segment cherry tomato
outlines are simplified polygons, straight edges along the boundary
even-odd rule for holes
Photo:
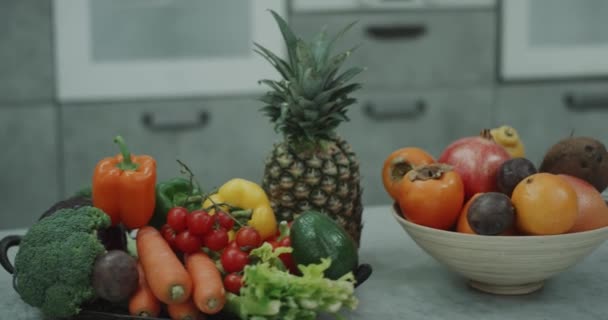
[[[262,243],[262,239],[258,231],[251,227],[246,226],[239,229],[236,234],[235,242],[242,250],[247,252],[255,248],[259,247]]]
[[[404,217],[414,223],[433,228],[446,230],[454,226],[460,214],[464,201],[464,186],[460,175],[449,166],[444,164],[431,164],[422,166],[410,171],[407,177],[401,180],[397,188],[397,201]]]
[[[228,230],[232,229],[235,223],[235,222],[231,216],[227,213],[223,211],[219,211],[218,213],[217,211],[216,217],[218,224],[222,227]]]
[[[192,234],[187,230],[181,232],[177,235],[175,239],[175,243],[177,248],[184,253],[193,253],[199,251],[202,245],[202,242],[200,238]]]
[[[237,241],[230,241],[226,248],[233,248],[240,249],[236,242]]]
[[[239,294],[241,288],[243,284],[243,277],[240,275],[236,273],[228,273],[224,278],[224,286],[226,290],[235,294]]]
[[[229,241],[227,231],[222,228],[218,229],[215,229],[208,233],[204,237],[204,243],[206,247],[214,251],[219,251],[223,249],[227,246]]]
[[[185,230],[187,226],[188,209],[181,207],[175,207],[171,208],[167,214],[167,223],[171,228],[177,232],[180,232]]]
[[[417,147],[405,147],[394,151],[385,159],[382,171],[382,179],[385,190],[395,201],[397,196],[396,192],[397,184],[402,180],[403,176],[415,166],[434,163],[435,159],[427,152]]]
[[[226,248],[222,253],[220,259],[223,267],[225,271],[229,273],[242,271],[249,262],[248,253],[244,252],[237,248]]]
[[[163,236],[163,237],[171,247],[175,250],[176,248],[176,244],[175,242],[176,238],[176,234],[175,230],[172,229],[170,225],[166,224],[165,224],[161,227],[160,231]]]
[[[292,257],[291,253],[284,253],[279,255],[279,258],[283,263],[290,273],[294,274],[298,274],[299,272],[295,263]],[[276,240],[268,242],[272,245],[273,249],[275,249],[281,247],[291,247],[291,244],[290,237],[285,237],[279,241]]]
[[[208,234],[212,230],[214,223],[214,218],[205,211],[201,210],[197,210],[190,213],[187,220],[187,226],[189,231],[193,234],[198,236],[202,236]]]

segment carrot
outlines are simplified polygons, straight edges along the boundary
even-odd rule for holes
[[[167,305],[167,310],[172,320],[195,320],[200,319],[201,315],[200,311],[194,304],[191,299],[190,299],[185,302],[180,304],[171,304]]]
[[[193,284],[193,301],[200,311],[206,314],[214,314],[219,312],[224,306],[226,300],[224,287],[222,277],[213,260],[205,254],[201,252],[197,252],[188,256],[186,260],[186,266],[189,273],[192,278]]]
[[[192,291],[192,281],[190,276],[183,265],[162,236],[159,231],[150,226],[146,226],[138,230],[137,239],[137,245],[138,255],[151,290],[158,299],[167,304],[171,304],[182,303],[189,299]]]
[[[157,317],[160,312],[160,301],[154,296],[149,287],[147,283],[143,269],[140,263],[137,263],[137,267],[139,275],[139,281],[138,288],[129,300],[129,313],[134,316]]]

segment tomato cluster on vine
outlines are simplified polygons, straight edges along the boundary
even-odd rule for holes
[[[182,207],[174,207],[167,213],[167,223],[161,228],[161,232],[166,240],[171,246],[175,250],[185,253],[191,253],[199,251],[203,246],[213,251],[219,251],[223,249],[228,245],[229,239],[228,233],[234,226],[234,221],[227,212],[219,211],[213,215],[204,210],[195,210],[191,212]]]
[[[219,260],[225,274],[224,280],[226,289],[237,294],[242,284],[242,273],[246,265],[250,264],[249,252],[262,245],[263,239],[257,230],[248,226],[235,225],[236,221],[229,213],[221,210],[213,214],[201,209],[190,212],[184,207],[174,207],[167,213],[166,224],[161,227],[161,233],[170,246],[175,250],[187,254],[197,252],[206,248],[209,252],[219,254]],[[229,233],[235,229],[236,233],[231,242]]]

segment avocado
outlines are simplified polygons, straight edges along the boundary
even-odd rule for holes
[[[292,256],[296,265],[304,265],[320,263],[322,258],[327,258],[331,259],[331,265],[325,272],[325,276],[331,279],[337,279],[349,272],[354,272],[358,265],[358,256],[357,245],[350,235],[334,220],[325,214],[311,210],[303,213],[295,219],[291,227],[290,232],[291,244],[293,249]]]

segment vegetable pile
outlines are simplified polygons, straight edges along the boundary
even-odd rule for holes
[[[357,308],[358,301],[354,294],[356,281],[353,273],[358,266],[356,243],[337,222],[320,212],[304,211],[293,221],[277,221],[267,195],[259,184],[240,178],[230,179],[216,190],[205,192],[187,165],[178,160],[181,171],[187,177],[174,177],[166,181],[156,182],[156,161],[150,156],[129,154],[124,139],[118,136],[115,140],[122,151],[118,156],[101,159],[94,170],[90,192],[79,192],[73,197],[53,205],[25,235],[15,260],[15,286],[22,299],[51,317],[70,317],[96,306],[110,306],[113,311],[136,316],[157,317],[185,320],[207,316],[231,314],[242,319],[315,319],[321,312],[339,317],[340,310]]]

